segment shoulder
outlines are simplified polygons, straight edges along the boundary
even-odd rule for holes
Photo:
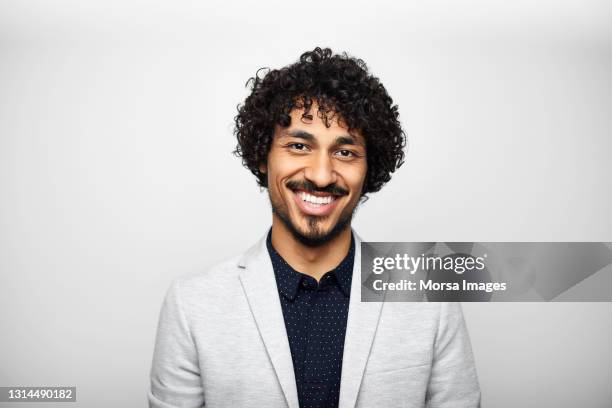
[[[170,285],[169,294],[179,299],[181,303],[187,306],[190,304],[205,305],[213,301],[226,300],[237,294],[241,289],[241,285],[239,277],[244,268],[245,260],[259,259],[267,255],[267,250],[265,250],[265,240],[262,238],[249,248],[241,253],[225,259],[199,271],[181,275],[175,278]]]
[[[170,291],[174,291],[176,295],[182,298],[201,298],[202,295],[207,295],[222,292],[228,288],[228,285],[234,285],[238,280],[238,274],[240,270],[238,265],[241,255],[237,255],[221,261],[208,267],[196,272],[187,273],[174,278],[170,286]]]

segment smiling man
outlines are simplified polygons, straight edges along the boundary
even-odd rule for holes
[[[333,269],[348,252],[351,241],[350,221],[362,195],[367,168],[366,144],[364,138],[355,131],[352,136],[337,116],[325,118],[320,117],[320,108],[317,102],[313,102],[306,111],[302,100],[289,114],[291,123],[287,129],[277,124],[266,162],[258,165],[259,174],[265,174],[273,215],[271,234],[272,245],[296,271],[308,271],[307,275],[319,280],[322,274]]]
[[[244,253],[200,273],[177,278],[167,293],[161,312],[151,374],[150,407],[158,407],[384,407],[479,407],[480,395],[469,339],[459,303],[403,303],[361,302],[360,238],[350,225],[355,211],[368,193],[378,192],[404,160],[405,136],[399,122],[398,109],[378,79],[369,73],[364,61],[318,48],[303,54],[295,64],[250,79],[251,91],[235,118],[238,144],[235,152],[263,187],[267,189],[272,209],[272,226],[264,236]]]

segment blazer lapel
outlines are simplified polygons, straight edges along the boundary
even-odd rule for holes
[[[238,265],[241,269],[239,276],[252,313],[286,399],[290,408],[299,408],[298,396],[291,354],[274,273],[272,265],[266,245],[266,234],[260,241],[244,254]]]
[[[343,357],[339,403],[339,408],[354,408],[367,361],[376,331],[383,303],[381,297],[381,302],[361,302],[361,288],[362,284],[361,267],[361,238],[353,231],[355,242],[355,256],[348,315]]]

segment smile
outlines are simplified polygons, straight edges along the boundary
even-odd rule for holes
[[[294,200],[302,212],[309,215],[322,216],[330,214],[336,206],[339,197],[331,194],[315,195],[301,190],[293,191]]]

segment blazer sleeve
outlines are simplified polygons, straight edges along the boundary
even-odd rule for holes
[[[431,374],[426,395],[426,408],[476,408],[480,407],[481,396],[471,346],[460,303],[454,302],[440,302],[440,315],[438,332],[436,336]]]
[[[180,283],[178,279],[173,282],[167,293],[163,303],[159,319],[150,378],[150,390],[148,394],[149,408],[199,408],[204,406],[204,398],[197,352],[186,317],[181,307]]]

